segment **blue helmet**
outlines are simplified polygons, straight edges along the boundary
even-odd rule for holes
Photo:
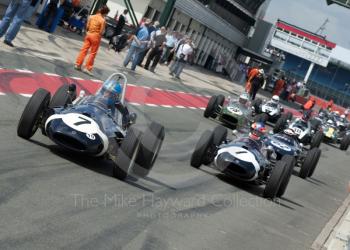
[[[122,93],[122,87],[120,83],[116,81],[112,80],[108,81],[104,83],[104,88],[107,90],[119,95],[120,94]]]
[[[118,94],[121,94],[122,92],[122,88],[121,84],[117,83],[114,87],[114,92]]]

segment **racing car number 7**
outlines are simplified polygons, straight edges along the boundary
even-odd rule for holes
[[[91,124],[91,121],[88,120],[80,116],[78,118],[82,120],[83,121],[79,121],[73,124],[76,126],[79,126],[85,124]]]

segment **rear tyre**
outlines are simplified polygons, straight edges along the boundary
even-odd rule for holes
[[[191,166],[198,168],[203,164],[209,164],[210,162],[208,159],[212,157],[208,156],[208,151],[213,145],[214,133],[208,130],[202,134],[202,135],[196,146],[194,151],[191,157]]]
[[[112,156],[117,156],[114,160],[115,164],[113,170],[113,176],[120,180],[125,180],[129,174],[130,170],[132,169],[135,164],[135,160],[137,155],[138,149],[140,142],[141,132],[133,128],[130,128],[126,136],[123,140],[121,145],[117,150],[117,154]]]
[[[286,117],[283,116],[279,118],[276,123],[273,129],[273,132],[276,133],[282,132],[285,129],[287,121]]]
[[[313,136],[311,140],[310,146],[311,150],[313,148],[318,148],[321,144],[323,140],[324,136],[323,132],[319,131],[318,130],[314,136]]]
[[[217,96],[212,96],[210,99],[204,112],[204,117],[206,118],[213,117],[211,118],[216,118],[217,114],[216,116],[215,112],[218,106],[217,101]]]
[[[285,162],[286,164],[286,171],[276,196],[279,197],[283,196],[286,190],[290,180],[295,164],[295,158],[292,156],[286,155],[282,157],[281,161]]]
[[[315,169],[318,162],[317,156],[321,150],[317,148],[312,148],[307,154],[305,158],[303,164],[302,162],[301,168],[299,173],[299,177],[303,179],[307,178],[309,175],[311,176],[313,173]],[[309,174],[311,173],[311,175]]]
[[[151,124],[142,135],[139,148],[135,162],[134,168],[132,169],[133,173],[140,177],[144,177],[148,175],[154,165],[159,153],[165,137],[165,131],[163,126],[157,123],[153,122]]]
[[[340,149],[344,151],[345,151],[349,148],[350,142],[350,135],[346,135],[342,140],[340,144]]]
[[[273,169],[270,177],[268,180],[263,193],[263,197],[271,199],[273,199],[275,198],[280,187],[284,176],[285,176],[285,172],[287,171],[287,164],[283,161],[278,161]]]
[[[213,139],[213,143],[215,146],[219,146],[220,145],[226,140],[228,133],[227,128],[224,127],[220,125],[214,129],[213,135],[214,133]]]
[[[62,107],[72,103],[74,100],[76,96],[76,93],[71,93],[71,88],[74,86],[74,92],[75,90],[75,85],[71,85],[64,84],[56,91],[51,100],[49,107],[53,108],[56,107]]]
[[[18,124],[17,131],[17,135],[25,139],[30,139],[34,135],[40,124],[42,120],[42,117],[45,111],[48,107],[50,100],[50,93],[46,90],[40,88],[34,93],[28,102],[22,114]]]
[[[311,177],[313,174],[319,161],[321,154],[321,150],[317,150],[317,153],[314,159],[314,163],[312,168],[311,168],[309,173],[308,176],[309,177]]]

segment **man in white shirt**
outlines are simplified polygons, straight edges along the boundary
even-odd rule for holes
[[[169,74],[173,76],[175,73],[175,77],[178,79],[180,79],[180,75],[182,72],[188,60],[188,57],[193,53],[193,49],[191,45],[192,43],[193,42],[189,39],[187,39],[186,42],[178,47],[176,53],[176,57],[175,62],[171,65]]]

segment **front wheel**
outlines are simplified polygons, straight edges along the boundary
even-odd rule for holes
[[[285,172],[287,171],[287,166],[286,162],[282,161],[278,161],[272,171],[271,175],[268,180],[267,182],[263,193],[263,197],[266,198],[273,199],[276,197],[279,190],[284,176],[285,176]]]
[[[294,157],[289,155],[286,155],[282,157],[281,161],[286,163],[286,171],[281,183],[281,184],[277,193],[277,197],[279,197],[283,196],[289,183],[291,177],[295,164],[295,159]]]
[[[133,173],[140,177],[144,177],[148,175],[154,165],[159,153],[165,137],[165,130],[163,126],[157,123],[152,122],[150,126],[146,130],[141,137],[139,149],[135,162],[136,163],[133,169],[132,168]]]
[[[135,161],[137,154],[140,142],[141,132],[133,128],[130,128],[127,134],[123,140],[121,146],[115,151],[109,154],[113,156],[113,160],[115,164],[113,170],[113,176],[121,180],[125,180],[129,174],[131,170],[135,164]]]
[[[341,141],[340,145],[340,149],[344,151],[346,151],[348,148],[350,144],[350,135],[346,135]]]
[[[317,148],[312,148],[307,154],[301,166],[300,172],[299,173],[299,177],[303,179],[304,179],[311,176],[313,173],[315,169],[319,159],[321,152],[321,150]]]
[[[279,118],[276,123],[273,129],[273,132],[276,133],[282,132],[285,128],[287,123],[286,117],[283,116]]]
[[[58,107],[62,107],[72,103],[76,97],[76,86],[73,84],[70,85],[64,84],[56,91],[52,98],[49,106],[52,108]]]
[[[318,148],[321,144],[323,140],[324,136],[323,132],[321,131],[317,131],[314,136],[313,136],[311,140],[310,146],[311,150],[313,148]]]
[[[216,96],[212,96],[209,101],[203,115],[204,115],[205,118],[210,118],[208,117],[216,118],[216,116],[217,116],[215,112],[218,106],[218,97]]]
[[[191,166],[198,168],[203,164],[208,164],[210,163],[208,159],[211,158],[208,154],[209,149],[213,146],[214,135],[212,131],[206,130],[202,135],[196,146],[194,151],[191,157]]]
[[[51,95],[47,90],[40,88],[34,93],[28,102],[23,112],[18,124],[17,131],[17,135],[25,139],[30,139],[35,133],[39,126],[42,121],[42,117],[49,104]]]

